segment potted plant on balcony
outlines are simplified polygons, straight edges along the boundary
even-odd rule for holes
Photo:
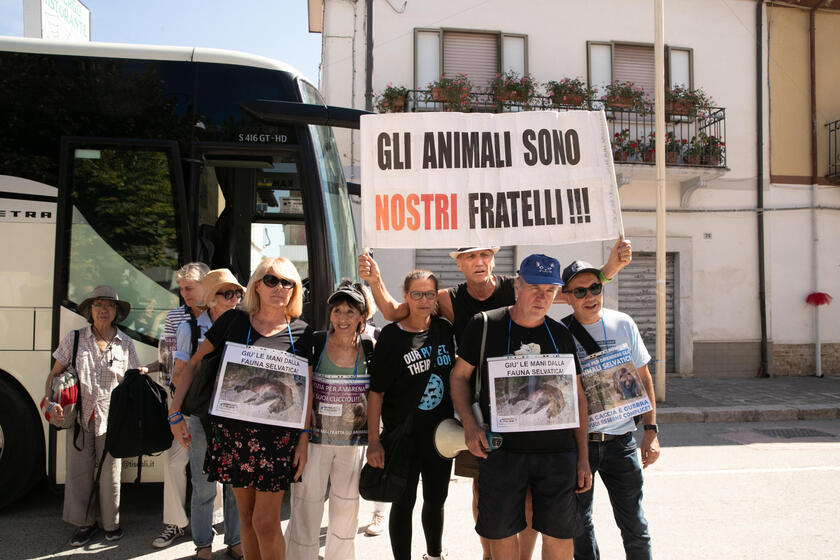
[[[708,143],[708,135],[704,132],[700,132],[700,133],[692,137],[688,145],[686,158],[686,162],[690,165],[698,165],[702,164],[704,155],[707,151]]]
[[[625,128],[615,133],[611,142],[614,158],[614,162],[618,163],[627,161],[631,154],[631,144],[635,144],[630,141],[630,128]]]
[[[598,90],[588,86],[581,78],[564,78],[559,81],[548,81],[544,85],[547,94],[554,106],[565,107],[588,107]]]
[[[681,85],[677,85],[671,88],[666,88],[665,95],[665,108],[666,114],[672,115],[689,116],[694,116],[707,111],[713,106],[713,101],[705,92],[702,88],[691,90]]]
[[[529,73],[521,76],[516,71],[510,70],[496,76],[490,83],[490,88],[498,102],[502,103],[509,102],[528,104],[533,98],[535,94],[536,85]]]
[[[459,73],[453,78],[448,78],[443,76],[438,80],[433,82],[428,85],[429,92],[426,99],[428,101],[440,102],[444,104],[444,111],[468,111],[471,105],[470,96],[472,89],[472,85],[467,76],[463,73]]]
[[[605,95],[602,99],[607,108],[633,111],[640,114],[644,114],[647,112],[649,103],[642,88],[629,81],[620,82],[615,80],[606,86],[606,90]]]
[[[713,136],[708,136],[706,148],[703,158],[703,163],[712,166],[720,166],[723,153],[725,150],[725,143],[720,138]]]
[[[676,164],[680,161],[682,149],[687,143],[687,139],[677,139],[673,131],[668,131],[666,135],[665,149],[666,153],[666,164]]]
[[[655,132],[651,131],[647,136],[646,142],[641,139],[636,139],[640,147],[640,152],[642,157],[642,161],[646,163],[654,163],[656,158],[655,145]]]
[[[406,101],[408,94],[408,89],[401,86],[394,86],[389,84],[377,98],[377,109],[380,113],[399,112],[403,112],[405,107]]]

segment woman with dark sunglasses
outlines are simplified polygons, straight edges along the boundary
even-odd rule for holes
[[[214,506],[218,482],[209,480],[203,469],[207,445],[206,433],[201,418],[192,415],[183,422],[188,425],[192,443],[188,449],[192,488],[190,515],[191,535],[196,548],[195,559],[200,560],[209,560],[212,556]],[[229,269],[216,269],[206,274],[200,282],[205,297],[203,302],[207,309],[197,317],[195,323],[198,330],[197,346],[204,340],[206,333],[217,319],[240,303],[244,290]],[[223,484],[225,540],[228,555],[238,559],[242,557],[239,518],[231,486]],[[193,329],[189,322],[182,322],[176,331],[177,347],[174,355],[173,384],[177,388],[181,383],[180,377],[197,347],[193,347]]]
[[[426,559],[440,558],[442,553],[443,509],[447,495],[452,462],[439,456],[434,448],[433,435],[436,426],[441,420],[454,416],[449,390],[449,375],[455,357],[452,325],[447,320],[437,317],[437,301],[438,279],[429,271],[416,270],[404,279],[404,298],[410,311],[408,317],[384,327],[376,344],[371,371],[371,386],[368,409],[368,461],[372,467],[384,467],[385,452],[379,439],[380,416],[386,433],[399,429],[406,430],[407,444],[400,444],[401,457],[390,455],[388,460],[407,467],[407,485],[403,495],[393,503],[390,514],[389,531],[394,560],[409,560],[411,552],[412,517],[419,477],[423,477],[423,496],[422,523],[426,540]]]
[[[300,478],[306,463],[311,411],[311,386],[303,430],[208,415],[210,428],[204,470],[210,480],[231,483],[239,513],[244,554],[250,560],[272,560],[285,558],[285,541],[280,524],[283,495]],[[262,260],[248,282],[241,310],[231,310],[222,315],[206,333],[206,338],[185,368],[184,382],[179,386],[171,406],[170,418],[174,417],[173,434],[184,445],[189,446],[189,431],[176,419],[188,386],[200,361],[211,352],[221,352],[227,342],[281,351],[307,361],[311,352],[311,328],[299,318],[302,310],[303,290],[299,273],[290,260],[280,257]],[[310,364],[307,374],[310,384],[312,368]]]

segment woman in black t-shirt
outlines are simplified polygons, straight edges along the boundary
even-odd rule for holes
[[[438,280],[430,271],[413,271],[404,280],[404,297],[410,311],[408,317],[383,329],[377,343],[371,367],[371,387],[368,406],[368,461],[372,467],[384,467],[385,454],[379,436],[380,415],[386,431],[392,431],[406,422],[411,422],[407,437],[410,456],[401,458],[400,463],[408,463],[407,489],[391,508],[389,526],[392,550],[395,560],[409,560],[411,551],[412,517],[419,477],[423,476],[423,499],[422,522],[426,539],[427,558],[440,558],[443,527],[443,509],[447,494],[452,461],[440,458],[434,447],[433,434],[437,423],[454,415],[449,390],[449,375],[454,359],[453,331],[450,322],[435,316]]]
[[[241,522],[240,534],[246,558],[260,558],[267,560],[282,557],[285,549],[280,516],[283,495],[291,483],[299,480],[306,463],[311,415],[311,386],[303,430],[213,416],[209,416],[208,447],[203,468],[209,479],[232,484]],[[218,318],[185,368],[171,405],[170,420],[175,438],[184,445],[189,445],[189,433],[183,422],[177,420],[183,399],[201,360],[212,352],[221,353],[228,342],[283,351],[308,361],[312,344],[310,327],[299,318],[302,310],[302,288],[300,276],[292,262],[281,257],[263,260],[257,267],[249,281],[241,310],[230,310]],[[264,398],[275,398],[272,406],[288,403],[287,395],[270,396],[271,390],[258,386],[249,388]],[[311,365],[309,365],[307,382],[311,383]]]

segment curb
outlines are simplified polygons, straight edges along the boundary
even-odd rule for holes
[[[702,423],[725,422],[749,422],[840,419],[840,404],[816,404],[795,406],[777,405],[738,406],[722,407],[669,407],[657,409],[656,414],[658,423]]]

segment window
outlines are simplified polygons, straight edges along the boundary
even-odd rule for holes
[[[164,149],[91,146],[73,149],[71,181],[72,223],[70,235],[69,283],[67,297],[72,302],[79,304],[95,286],[102,284],[113,286],[121,299],[131,303],[131,313],[121,324],[133,335],[159,336],[167,312],[179,305],[174,274],[179,265],[179,251],[175,201],[170,160],[175,155]]]
[[[650,45],[589,41],[588,46],[588,60],[589,84],[603,93],[605,86],[613,80],[620,81],[631,81],[642,88],[652,99],[655,86],[655,68],[654,47]],[[666,84],[670,86],[681,85],[693,88],[692,49],[666,46],[665,57]]]
[[[438,80],[441,76],[452,77],[460,73],[467,74],[476,91],[488,90],[490,81],[500,72],[512,70],[524,75],[527,71],[527,35],[497,32],[432,29],[415,29],[415,89],[426,89],[429,83]]]

